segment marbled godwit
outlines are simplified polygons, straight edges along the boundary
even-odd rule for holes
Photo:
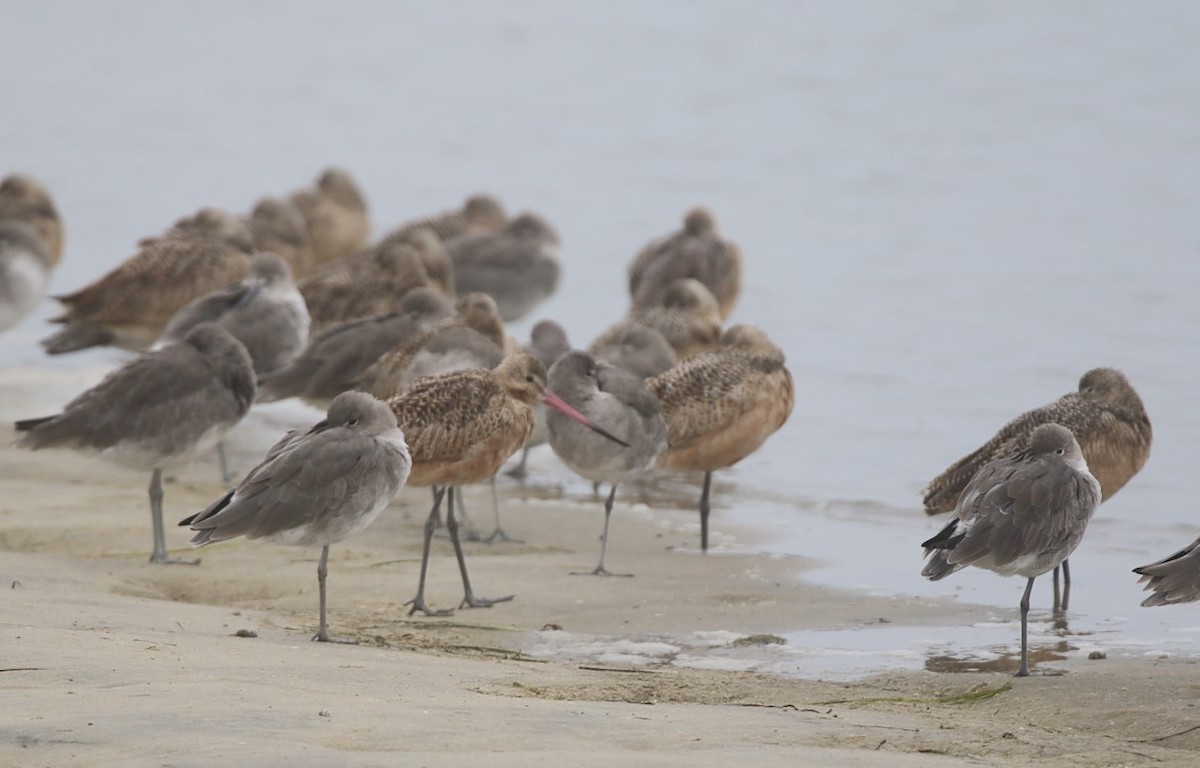
[[[57,297],[66,311],[52,321],[66,326],[42,342],[48,354],[60,354],[99,345],[110,345],[136,351],[146,348],[159,338],[172,316],[189,301],[241,280],[248,271],[253,245],[248,229],[234,217],[214,209],[204,209],[196,215],[179,221],[163,235],[142,239],[136,253],[100,279],[68,295]]]
[[[623,369],[597,362],[585,352],[569,351],[548,370],[548,386],[582,414],[599,423],[630,445],[624,448],[594,434],[556,412],[546,414],[549,441],[555,453],[573,471],[592,482],[611,482],[611,489],[605,504],[605,517],[599,561],[591,575],[614,575],[605,568],[610,518],[618,484],[641,474],[650,468],[667,447],[667,428],[659,401],[647,389],[642,379]]]
[[[557,322],[550,320],[541,320],[531,330],[531,343],[524,350],[537,357],[548,371],[559,358],[568,352],[571,348],[566,332]],[[527,475],[527,458],[531,448],[544,444],[548,441],[545,407],[540,403],[534,404],[535,425],[530,437],[523,448],[519,464],[505,473],[522,481]]]
[[[314,258],[317,265],[326,264],[348,256],[364,247],[370,235],[370,222],[365,198],[351,176],[344,170],[333,168],[324,171],[318,178],[315,186],[292,194],[290,198],[305,219]]]
[[[403,392],[418,378],[469,368],[494,368],[504,358],[506,338],[495,301],[486,294],[474,293],[461,296],[456,305],[458,317],[445,319],[414,335],[384,355],[362,375],[357,387],[385,401]]]
[[[924,492],[925,512],[931,515],[954,509],[964,487],[984,464],[1026,448],[1035,426],[1046,423],[1058,423],[1070,429],[1079,443],[1090,470],[1100,483],[1104,501],[1112,497],[1143,467],[1149,456],[1152,440],[1152,427],[1140,397],[1121,372],[1110,368],[1095,368],[1081,376],[1077,392],[1069,393],[1049,404],[1022,414],[1008,423],[984,445],[956,462],[928,484]],[[1065,559],[1062,565],[1064,577],[1064,590],[1060,599],[1057,568],[1054,575],[1054,610],[1066,610],[1069,602],[1070,582],[1069,564]]]
[[[18,221],[31,227],[44,244],[51,268],[55,267],[61,259],[63,247],[63,228],[60,216],[50,196],[40,184],[30,177],[19,174],[11,174],[0,181],[0,221]]]
[[[1159,561],[1132,570],[1141,575],[1140,583],[1145,583],[1145,589],[1154,592],[1143,601],[1142,605],[1148,607],[1200,600],[1200,537],[1179,551]]]
[[[160,563],[186,562],[168,557],[162,518],[162,470],[185,462],[201,451],[211,450],[227,431],[247,413],[256,393],[251,359],[243,346],[221,327],[207,323],[192,330],[183,341],[144,354],[108,375],[101,383],[75,398],[57,416],[19,421],[16,429],[27,432],[18,445],[32,450],[62,447],[98,454],[123,465],[153,472],[149,488],[154,544],[150,561]]]
[[[259,382],[259,400],[266,402],[298,396],[318,407],[326,407],[339,393],[353,389],[364,374],[382,355],[438,321],[452,315],[454,310],[449,301],[438,292],[429,288],[417,288],[407,293],[400,301],[397,312],[334,324],[313,337],[306,348],[289,366],[262,377]]]
[[[659,375],[674,366],[678,361],[675,351],[659,331],[645,326],[630,324],[613,337],[593,343],[589,351],[597,360],[626,370],[643,379]]]
[[[440,240],[444,242],[456,237],[488,233],[501,229],[508,221],[502,205],[496,198],[486,194],[478,194],[467,199],[460,210],[450,211],[421,218],[404,224],[385,235],[382,241],[394,238],[405,238],[415,229],[428,228]]]
[[[639,327],[649,327],[661,333],[680,359],[716,349],[721,335],[721,318],[716,300],[703,284],[693,279],[688,278],[675,281],[662,296],[662,304],[655,306],[634,308],[625,320],[611,327],[595,340],[588,350],[593,354],[608,345],[615,344],[632,329]]]
[[[352,266],[338,262],[299,281],[299,289],[305,300],[312,318],[313,330],[318,331],[339,322],[395,312],[405,294],[418,287],[437,288],[428,275],[415,248],[407,243],[396,241],[352,257]]]
[[[710,486],[712,471],[733,465],[755,451],[787,421],[794,403],[794,386],[792,376],[785,366],[784,353],[759,328],[737,324],[721,335],[720,349],[683,360],[676,367],[646,381],[648,389],[658,397],[668,429],[668,448],[657,464],[664,469],[702,471],[705,475],[699,510],[701,523],[701,549],[707,551]]]
[[[410,614],[420,611],[427,615],[447,615],[449,611],[434,612],[425,604],[424,592],[430,547],[441,501],[449,486],[447,526],[456,553],[465,593],[461,606],[484,607],[512,598],[487,599],[475,597],[468,576],[454,512],[454,487],[490,479],[507,459],[524,444],[533,427],[532,404],[542,398],[550,407],[566,412],[604,435],[604,430],[570,408],[558,396],[545,388],[545,369],[534,356],[522,352],[505,359],[495,370],[469,369],[418,380],[405,393],[388,401],[409,443],[413,466],[408,485],[434,487],[434,503],[425,524],[421,571],[417,594],[411,602]]]
[[[1089,471],[1079,444],[1066,427],[1049,422],[1035,427],[1025,447],[1008,457],[988,463],[978,471],[963,490],[956,508],[956,517],[942,531],[922,544],[930,558],[921,573],[935,582],[971,564],[1005,576],[1020,575],[1028,580],[1021,602],[1021,664],[1016,676],[1028,676],[1027,616],[1034,579],[1062,563],[1080,543],[1093,512],[1101,500],[1101,485]]]
[[[559,240],[553,229],[542,218],[530,213],[525,213],[515,218],[501,229],[490,233],[457,237],[447,242],[446,247],[453,264],[457,291],[460,296],[474,292],[486,293],[496,300],[502,319],[507,322],[520,319],[555,291],[559,278]]]
[[[318,568],[320,616],[316,641],[353,642],[329,636],[327,628],[326,593],[327,561],[331,545],[368,527],[404,484],[412,464],[403,435],[387,405],[363,393],[349,392],[339,395],[330,406],[327,417],[307,431],[290,431],[240,484],[204,510],[179,522],[197,532],[190,543],[200,546],[241,536],[251,539],[265,538],[286,544],[322,547]]]
[[[16,325],[36,307],[44,295],[51,276],[52,265],[49,252],[43,240],[31,226],[15,220],[0,221],[0,332]]]
[[[629,286],[634,308],[660,305],[664,293],[676,279],[693,278],[704,284],[716,298],[722,321],[729,316],[740,292],[741,274],[741,253],[734,243],[721,237],[712,214],[701,206],[686,213],[683,230],[650,242],[635,258],[629,268]]]
[[[245,223],[251,233],[256,250],[275,253],[284,259],[290,266],[295,277],[302,277],[314,270],[315,261],[304,218],[298,209],[290,200],[272,197],[264,197],[254,207],[249,216],[245,218]]]

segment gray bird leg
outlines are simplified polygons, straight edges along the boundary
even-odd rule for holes
[[[701,523],[701,546],[702,552],[706,552],[708,547],[709,533],[709,516],[710,510],[709,501],[712,472],[706,472],[704,480],[702,494],[699,507]]]
[[[1028,614],[1030,606],[1030,598],[1035,578],[1029,578],[1027,585],[1020,603],[1021,617],[1021,660],[1019,669],[1016,674],[1017,677],[1022,677],[1029,676],[1028,661],[1028,643],[1027,632]]]
[[[1053,572],[1053,588],[1054,596],[1053,609],[1056,613],[1061,612],[1065,612],[1068,608],[1071,581],[1070,580],[1069,561],[1065,558],[1060,566],[1056,567]],[[1063,589],[1060,597],[1059,576],[1060,568],[1063,575]]]
[[[524,480],[527,476],[527,470],[526,466],[530,448],[526,445],[523,449],[521,460],[517,466],[511,469],[506,471],[507,475],[519,480]]]
[[[492,533],[487,537],[482,539],[485,543],[492,544],[498,541],[517,543],[524,543],[523,540],[519,540],[514,538],[509,535],[502,529],[500,521],[500,512],[495,475],[491,480],[491,493],[493,504],[495,527]]]
[[[452,615],[453,611],[449,609],[434,611],[427,606],[424,598],[427,570],[431,544],[434,532],[437,525],[439,511],[442,499],[446,492],[446,487],[436,486],[432,489],[434,502],[424,526],[424,539],[418,589],[416,596],[405,604],[413,606],[408,612],[410,616],[419,611],[428,616],[445,616]]]
[[[322,549],[317,571],[319,588],[319,598],[320,612],[318,633],[311,639],[315,641],[348,644],[357,644],[357,640],[330,636],[327,629],[326,592],[327,561],[331,545],[325,544]]]
[[[164,564],[179,564],[196,565],[200,563],[200,559],[190,559],[172,558],[168,554],[165,542],[165,532],[162,511],[162,503],[164,495],[162,485],[162,472],[160,468],[155,468],[152,473],[149,492],[153,532],[153,548],[150,562]]]
[[[479,598],[474,595],[470,582],[461,543],[458,534],[458,525],[455,515],[455,490],[452,486],[449,492],[447,511],[447,525],[455,551],[464,587],[464,597],[459,607],[491,607],[493,604],[513,600],[514,594],[499,598]]]
[[[223,439],[217,443],[216,449],[219,465],[222,482],[227,486],[232,483],[232,475],[229,468]]]
[[[614,483],[605,503],[605,519],[599,563],[592,572],[571,572],[571,575],[588,575],[632,577],[632,573],[611,573],[605,567],[605,560],[608,542],[610,518],[615,499],[617,484]]]

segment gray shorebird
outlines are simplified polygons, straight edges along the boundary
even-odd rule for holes
[[[367,528],[404,485],[412,464],[404,437],[388,405],[364,393],[349,392],[339,395],[329,407],[327,417],[307,431],[295,430],[284,436],[234,490],[229,491],[204,510],[179,522],[197,532],[190,542],[197,547],[241,536],[251,539],[263,538],[285,544],[322,547],[318,568],[320,619],[316,641],[353,642],[328,635],[326,599],[327,561],[331,545]]]
[[[571,349],[566,332],[558,322],[550,320],[541,320],[532,328],[530,344],[524,350],[538,358],[548,372],[559,358]],[[531,448],[539,446],[548,442],[545,407],[537,402],[534,406],[535,425],[530,437],[523,448],[519,464],[505,473],[521,481],[527,477],[527,459]]]
[[[484,234],[501,229],[508,221],[503,207],[499,200],[487,194],[477,194],[468,198],[461,209],[441,213],[419,218],[401,225],[381,238],[381,242],[394,238],[406,238],[416,229],[428,229],[442,242],[461,236]]]
[[[460,296],[475,292],[486,293],[494,298],[504,322],[521,319],[556,290],[559,279],[559,240],[553,229],[542,218],[530,213],[524,213],[507,223],[502,229],[489,233],[457,237],[447,242],[446,247],[453,265],[457,292]]]
[[[314,186],[291,194],[290,199],[304,218],[316,266],[324,265],[353,254],[364,247],[370,235],[370,223],[367,204],[364,195],[348,172],[334,167],[322,172]]]
[[[43,186],[31,177],[20,174],[10,174],[0,181],[0,221],[16,221],[30,226],[44,245],[51,268],[57,266],[62,256],[64,236],[61,218],[50,196]]]
[[[660,332],[680,359],[717,349],[721,334],[721,317],[716,300],[708,289],[700,282],[690,278],[684,278],[673,282],[662,295],[659,303],[653,306],[635,307],[624,320],[610,327],[595,340],[588,350],[594,355],[604,347],[613,344],[638,327],[648,327]]]
[[[682,278],[697,279],[709,289],[718,302],[721,321],[730,315],[740,292],[741,282],[741,252],[733,242],[721,237],[711,212],[701,206],[686,213],[683,230],[650,242],[635,258],[628,269],[630,294],[634,308],[658,305],[671,283]]]
[[[465,592],[461,606],[484,607],[512,599],[512,595],[494,599],[476,597],[470,584],[455,516],[454,487],[488,480],[525,443],[533,428],[532,404],[540,400],[618,442],[622,442],[579,413],[546,388],[545,369],[534,356],[520,352],[505,359],[495,370],[468,369],[417,380],[406,392],[388,401],[408,441],[413,463],[408,485],[433,487],[434,503],[426,520],[418,592],[410,602],[410,615],[418,611],[428,615],[449,615],[452,611],[433,611],[425,602],[425,584],[431,543],[443,496],[447,497],[447,527],[455,552]]]
[[[667,448],[667,428],[659,402],[640,378],[622,369],[596,361],[584,351],[570,351],[558,359],[548,372],[547,385],[578,411],[628,443],[628,447],[621,446],[596,434],[558,412],[546,413],[549,441],[554,452],[572,471],[593,482],[610,482],[611,489],[604,506],[605,515],[599,561],[591,575],[614,575],[605,568],[610,519],[618,485],[647,471]]]
[[[1200,599],[1200,538],[1175,553],[1159,561],[1132,570],[1141,576],[1140,583],[1145,583],[1145,589],[1153,593],[1142,602],[1142,606],[1149,607],[1194,601]]]
[[[162,518],[162,470],[185,463],[198,453],[213,449],[222,436],[247,413],[255,396],[255,380],[249,353],[227,331],[211,323],[191,330],[182,341],[145,353],[108,375],[101,383],[75,398],[57,416],[17,421],[17,430],[26,432],[17,445],[28,449],[69,448],[94,454],[131,468],[152,471],[149,491],[154,540],[151,561],[158,563],[190,562],[168,557]]]
[[[162,235],[141,239],[137,252],[101,278],[71,294],[55,297],[64,307],[64,313],[51,321],[65,326],[41,342],[49,354],[60,354],[96,346],[109,345],[140,352],[157,340],[174,314],[192,300],[240,281],[248,271],[253,249],[251,233],[240,220],[222,211],[210,208],[178,221]]]
[[[399,300],[396,312],[337,323],[312,336],[308,345],[292,363],[260,378],[259,398],[263,403],[298,396],[316,407],[326,407],[339,393],[354,389],[367,370],[389,351],[435,323],[454,314],[450,301],[431,288],[416,288]]]
[[[589,350],[596,359],[624,369],[644,380],[668,371],[679,361],[677,355],[662,333],[652,328],[636,324],[628,324],[617,333],[594,343]]]
[[[45,295],[52,271],[50,255],[43,240],[30,225],[14,220],[0,220],[0,332],[16,325],[34,309]]]
[[[1144,466],[1149,456],[1152,442],[1151,424],[1140,397],[1123,374],[1113,368],[1096,368],[1086,372],[1080,379],[1077,391],[1069,393],[1053,402],[1020,415],[1007,424],[983,446],[953,464],[928,484],[924,491],[925,513],[932,515],[954,510],[966,484],[987,463],[1027,447],[1034,428],[1043,423],[1058,423],[1068,428],[1078,442],[1090,470],[1101,484],[1103,501],[1111,498]],[[1064,578],[1064,589],[1060,596],[1057,569],[1054,574],[1054,610],[1066,610],[1069,602],[1070,582],[1069,564],[1065,559],[1061,566]]]
[[[1004,576],[1021,575],[1028,580],[1021,602],[1021,661],[1017,676],[1029,675],[1027,629],[1030,598],[1035,578],[1055,568],[1067,558],[1081,542],[1089,520],[1101,500],[1101,485],[1089,470],[1078,442],[1066,427],[1052,422],[1034,428],[1026,447],[1008,457],[988,463],[977,472],[961,493],[954,518],[941,532],[921,544],[930,558],[921,573],[935,582],[971,564]]]
[[[316,266],[304,217],[294,203],[285,198],[265,197],[258,201],[244,221],[251,233],[256,251],[276,253],[288,263],[294,276],[298,278],[309,274]]]
[[[787,421],[794,404],[794,384],[782,351],[761,329],[746,325],[735,325],[722,334],[719,349],[683,360],[676,367],[646,381],[647,388],[659,399],[668,429],[668,450],[660,458],[657,466],[667,469],[705,472],[699,508],[701,527],[701,550],[708,550],[711,477],[713,471],[731,466],[753,453]]]

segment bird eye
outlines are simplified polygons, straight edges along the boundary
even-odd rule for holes
[[[349,426],[354,426],[358,424],[359,423],[359,419],[358,418],[354,418],[347,422],[348,427]]]
[[[1066,451],[1062,448],[1060,448],[1056,450],[1056,454],[1061,455],[1063,455]]]
[[[526,382],[533,383],[535,379],[534,378],[533,374],[527,374],[525,378]]]

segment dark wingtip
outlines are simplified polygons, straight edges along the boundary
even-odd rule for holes
[[[38,426],[55,418],[55,416],[50,416],[19,420],[14,423],[16,431],[21,432],[27,432],[32,430]]]
[[[114,339],[114,335],[106,329],[94,326],[82,325],[69,325],[40,342],[47,354],[54,355],[62,354],[98,346],[111,344]]]

